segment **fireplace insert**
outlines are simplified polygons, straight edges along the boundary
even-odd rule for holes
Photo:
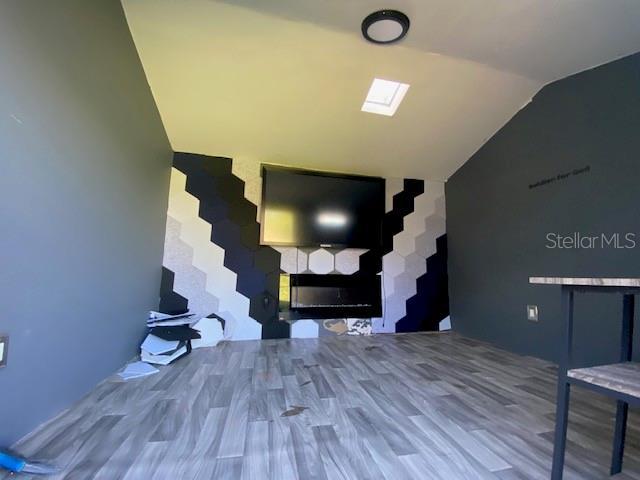
[[[331,318],[369,318],[382,316],[381,284],[379,275],[341,275],[291,274],[290,281],[289,309],[300,318],[312,318],[316,319]]]

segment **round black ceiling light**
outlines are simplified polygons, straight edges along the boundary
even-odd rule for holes
[[[373,43],[382,44],[388,44],[396,42],[403,38],[408,32],[410,25],[410,20],[404,13],[394,10],[380,10],[369,15],[362,21],[362,33],[365,38]]]

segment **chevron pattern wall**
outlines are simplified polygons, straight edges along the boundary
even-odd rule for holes
[[[167,312],[191,311],[202,317],[215,313],[226,320],[225,337],[232,340],[267,338],[312,337],[326,335],[383,333],[401,331],[438,330],[448,319],[444,184],[410,179],[387,179],[386,213],[383,222],[383,243],[379,249],[273,248],[259,245],[258,209],[261,197],[261,163],[243,158],[234,159],[176,152],[172,169],[159,308]],[[375,319],[300,320],[291,324],[277,320],[280,272],[357,275],[371,272],[382,275],[385,301],[384,317]]]

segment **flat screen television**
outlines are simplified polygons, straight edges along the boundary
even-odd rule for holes
[[[375,248],[381,244],[381,230],[385,199],[385,182],[384,178],[374,177],[336,174],[264,165],[262,171],[261,244],[278,246]]]

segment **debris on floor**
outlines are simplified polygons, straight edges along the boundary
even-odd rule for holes
[[[198,322],[198,320],[193,318],[195,314],[188,312],[172,315],[154,311],[150,311],[147,322],[147,326],[151,328],[159,326],[176,326],[191,325]]]
[[[169,352],[175,351],[179,345],[179,341],[175,340],[171,341],[169,340],[165,340],[159,337],[149,334],[145,339],[141,346],[141,349],[146,352],[155,355],[165,354]]]
[[[0,467],[13,473],[21,473],[39,475],[53,475],[61,472],[60,468],[53,465],[28,460],[15,455],[0,451]]]
[[[216,346],[224,337],[225,320],[213,313],[206,318],[194,319],[195,314],[188,312],[176,314],[166,314],[150,310],[147,324],[149,332],[140,346],[140,361],[131,363],[118,375],[125,380],[144,377],[159,372],[151,364],[161,365],[165,366],[190,353],[194,348],[211,347]]]
[[[192,348],[213,347],[217,345],[220,341],[224,340],[224,320],[216,315],[210,315],[210,316],[202,319],[195,324],[194,324],[192,328],[200,333],[201,338],[192,340]]]
[[[136,378],[140,378],[144,377],[158,373],[159,370],[145,362],[137,361],[138,362],[133,362],[127,365],[123,371],[118,374],[123,380],[130,380]]]
[[[191,327],[199,321],[193,318],[194,314],[187,312],[174,315],[151,311],[147,324],[150,330],[141,347],[141,360],[148,363],[162,365],[167,365],[188,354],[192,351],[192,340],[201,338],[200,333]]]
[[[150,334],[165,340],[170,341],[186,342],[192,340],[201,338],[199,332],[187,325],[179,325],[175,326],[161,326],[150,328]]]
[[[297,415],[301,414],[304,410],[308,409],[308,407],[301,406],[297,406],[293,405],[289,410],[284,411],[281,415],[281,417],[288,417]]]
[[[167,365],[180,358],[188,353],[187,342],[177,342],[177,347],[173,350],[165,353],[155,354],[150,353],[143,348],[142,347],[140,357],[142,361],[150,364]],[[150,334],[147,338],[155,336]]]

